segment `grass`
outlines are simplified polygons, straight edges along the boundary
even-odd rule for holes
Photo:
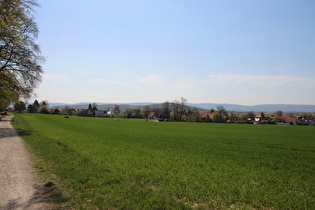
[[[170,122],[154,123],[143,120],[72,117],[68,120],[61,116],[33,114],[17,115],[13,124],[37,157],[37,166],[47,178],[49,182],[58,187],[62,193],[61,197],[65,201],[64,205],[70,208],[131,209],[144,209],[237,208],[245,209],[256,208],[297,209],[315,209],[315,128],[311,126],[290,126],[223,124],[189,123],[174,123]]]

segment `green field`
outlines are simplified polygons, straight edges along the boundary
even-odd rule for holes
[[[36,166],[50,184],[59,189],[62,193],[57,196],[64,198],[60,205],[65,205],[72,208],[127,209],[183,209],[188,208],[212,209],[239,208],[248,209],[252,208],[299,209],[315,209],[315,126],[292,126],[256,125],[200,123],[146,122],[144,120],[73,117],[67,119],[57,115],[22,114],[17,116],[13,123],[30,148],[37,157],[37,162]]]

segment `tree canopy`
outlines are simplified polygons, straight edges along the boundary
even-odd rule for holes
[[[143,114],[146,120],[147,121],[148,121],[151,110],[152,110],[150,106],[148,105],[147,105],[143,107]]]
[[[41,54],[40,48],[35,42],[38,35],[38,28],[33,16],[33,8],[39,5],[34,0],[1,0],[0,3],[0,90],[4,103],[9,104],[21,98],[29,98],[35,88],[41,80],[41,75],[43,72],[41,64],[44,62],[44,58]]]

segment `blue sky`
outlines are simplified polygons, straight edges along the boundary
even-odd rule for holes
[[[47,60],[43,67],[45,71],[41,85],[36,89],[37,99],[52,102],[76,103],[81,102],[109,102],[118,103],[171,101],[184,97],[191,103],[226,103],[247,105],[266,104],[315,104],[315,0],[309,0],[186,0],[94,0],[89,2],[81,0],[54,1],[38,0],[41,7],[37,9],[36,18],[40,31],[38,42]]]

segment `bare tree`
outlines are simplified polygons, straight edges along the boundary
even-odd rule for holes
[[[251,111],[246,114],[247,115],[247,119],[248,118],[252,121],[256,120],[255,119],[255,113]]]
[[[186,107],[187,99],[182,97],[181,97],[180,112],[180,122],[182,119],[183,115],[185,115],[186,111]]]
[[[175,121],[179,121],[180,119],[180,105],[179,101],[175,100],[171,105],[173,110],[173,120]]]
[[[147,105],[143,107],[143,114],[146,120],[147,122],[151,111],[151,107],[148,105]]]
[[[163,103],[162,108],[162,117],[166,120],[170,120],[170,113],[171,109],[170,105],[171,106],[170,102],[167,101]]]
[[[223,107],[225,106],[217,106],[217,110],[219,111],[217,111],[219,114],[219,120],[222,124],[222,122],[226,122],[226,118],[227,112],[225,108]]]

